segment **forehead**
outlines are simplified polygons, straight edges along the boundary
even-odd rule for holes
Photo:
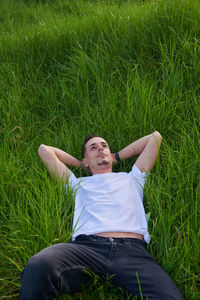
[[[91,139],[86,143],[86,147],[88,148],[93,144],[97,144],[104,143],[108,144],[107,143],[103,138],[99,137],[95,137]]]

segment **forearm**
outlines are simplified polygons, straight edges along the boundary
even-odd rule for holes
[[[155,132],[149,135],[143,137],[137,140],[129,145],[118,152],[119,154],[120,159],[127,159],[137,155],[140,155],[143,151],[150,140],[154,140],[160,147],[161,139],[161,134],[160,136],[159,132],[155,131]]]
[[[56,157],[57,158],[64,164],[68,166],[79,167],[81,166],[81,161],[80,161],[74,157],[64,151],[57,148],[45,145],[41,144],[43,145],[40,145],[39,150],[38,152],[41,158],[44,157],[45,157],[45,152],[47,152],[51,155]]]

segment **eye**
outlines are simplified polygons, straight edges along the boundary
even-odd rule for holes
[[[93,146],[89,149],[92,151],[96,149],[96,148],[97,147]]]
[[[105,148],[109,147],[105,144],[102,146]]]

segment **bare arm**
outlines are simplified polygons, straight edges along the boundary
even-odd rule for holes
[[[69,176],[70,175],[70,171],[67,166],[69,166],[80,167],[81,165],[81,161],[80,161],[69,154],[57,148],[56,148],[42,144],[41,144],[38,150],[38,154],[45,165],[48,169],[50,173],[54,176],[56,175],[60,180],[64,180],[65,181],[68,175]]]
[[[136,166],[143,172],[150,172],[153,167],[157,159],[159,151],[160,146],[162,141],[162,137],[158,131],[155,131],[155,132],[149,135],[143,137],[132,143],[120,151],[119,150],[119,155],[120,159],[127,159],[132,157],[136,155],[140,155],[139,156],[136,161]]]

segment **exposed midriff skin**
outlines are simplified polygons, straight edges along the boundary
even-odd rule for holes
[[[96,233],[95,235],[106,237],[119,238],[136,238],[142,240],[144,240],[144,238],[142,234],[140,234],[129,232],[104,232],[100,233]]]

